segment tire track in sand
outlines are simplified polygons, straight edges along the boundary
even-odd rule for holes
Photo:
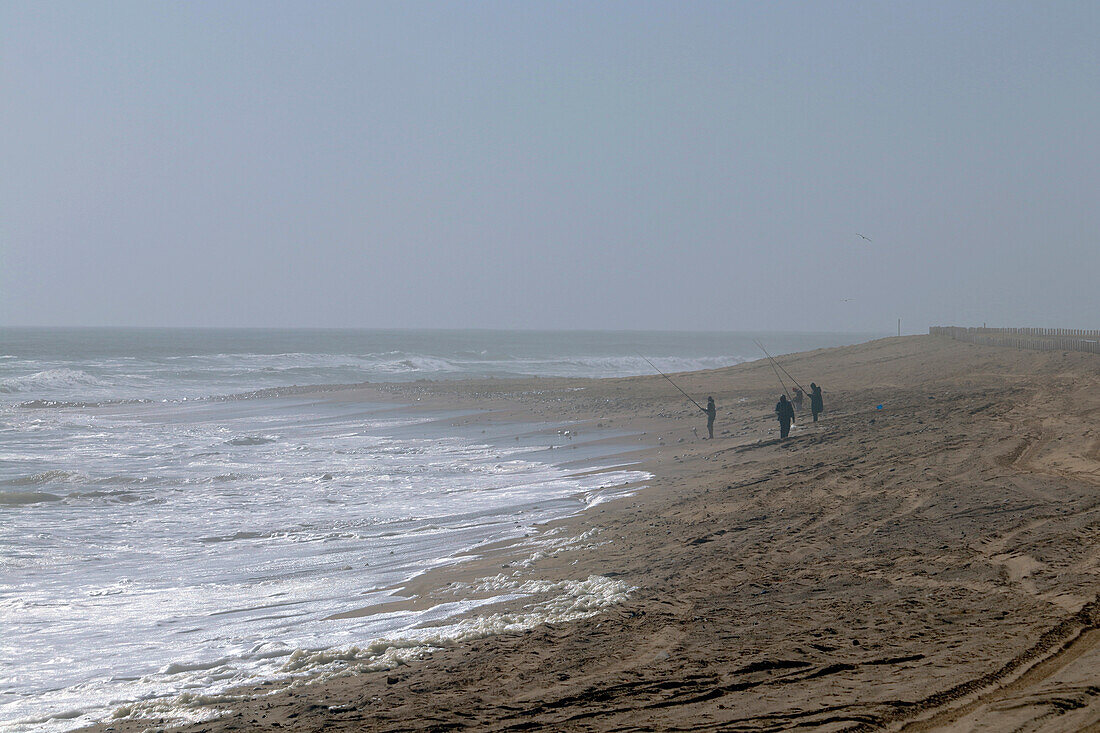
[[[963,731],[1048,730],[1080,730],[1100,723],[1100,684],[1095,671],[1100,660],[1100,600],[1099,596],[1073,615],[1046,632],[1035,645],[994,672],[932,695],[882,721],[886,730],[908,733],[937,730]],[[881,726],[862,726],[856,730],[873,730]],[[1066,682],[1078,679],[1083,683],[1074,685]]]

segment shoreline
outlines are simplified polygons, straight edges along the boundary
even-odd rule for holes
[[[927,337],[905,337],[789,355],[784,366],[824,385],[827,411],[821,424],[799,427],[782,444],[768,412],[776,390],[766,363],[680,374],[676,381],[693,394],[715,394],[720,409],[715,441],[697,440],[700,422],[660,376],[604,380],[538,379],[393,384],[325,395],[340,400],[383,394],[432,407],[492,406],[477,418],[581,425],[586,437],[609,426],[639,430],[640,468],[655,476],[638,494],[591,508],[543,527],[574,537],[595,530],[603,542],[537,558],[524,569],[551,584],[602,575],[633,586],[633,594],[586,621],[547,624],[449,647],[390,672],[366,673],[243,700],[222,717],[186,726],[182,730],[393,730],[433,728],[606,730],[625,727],[718,729],[797,725],[833,730],[901,725],[923,713],[948,726],[946,703],[978,694],[967,715],[1006,716],[1016,723],[1049,716],[1053,692],[1043,690],[1061,674],[1080,702],[1054,719],[1056,725],[1100,719],[1100,699],[1078,680],[1100,657],[1092,642],[1100,557],[1084,538],[1097,536],[1100,442],[1090,428],[1099,412],[1096,356],[1018,352]],[[1077,657],[1019,691],[1006,681],[1028,655],[1043,662],[1060,643],[1076,649]],[[491,578],[520,560],[513,544],[485,549],[460,574]],[[450,567],[429,571],[401,590],[430,602],[441,599]],[[1076,618],[1076,637],[1054,636],[1041,650],[1035,640]],[[119,719],[94,729],[141,730],[158,721]],[[980,708],[990,693],[1020,703],[1009,712]],[[521,612],[523,599],[473,611]]]
[[[80,722],[84,725],[110,725],[115,713],[135,717],[152,714],[179,723],[195,719],[190,708],[198,698],[208,705],[237,698],[242,689],[284,689],[345,671],[331,668],[339,664],[366,669],[390,667],[389,656],[399,661],[419,656],[431,647],[473,638],[517,626],[510,621],[479,629],[468,623],[480,609],[499,606],[502,598],[518,597],[509,587],[520,582],[505,583],[495,588],[477,589],[470,587],[481,577],[466,570],[473,558],[508,547],[532,554],[548,541],[546,528],[640,486],[649,476],[635,469],[635,460],[623,456],[636,450],[629,442],[636,437],[622,431],[603,431],[592,440],[575,439],[569,424],[513,419],[502,420],[484,410],[452,409],[435,404],[418,406],[414,415],[404,401],[383,400],[373,393],[354,403],[369,406],[368,421],[380,415],[410,418],[393,434],[406,437],[414,434],[447,440],[458,439],[470,448],[491,453],[503,471],[484,490],[506,496],[493,521],[485,522],[476,493],[470,499],[469,515],[459,508],[452,523],[465,542],[451,545],[411,566],[403,578],[386,578],[358,593],[344,594],[342,608],[306,619],[319,627],[343,621],[345,629],[333,629],[342,640],[303,646],[287,646],[283,655],[262,657],[275,660],[276,668],[266,668],[228,688],[185,685],[171,694],[123,703],[124,697],[96,714],[97,723]],[[432,600],[419,598],[405,589],[425,585],[425,578],[450,577],[448,598]],[[598,594],[616,593],[615,587],[596,587],[584,586],[586,606],[603,603]],[[416,629],[441,629],[418,649]],[[329,390],[322,388],[299,402],[328,402]],[[45,724],[49,716],[15,720],[17,730],[23,725]],[[52,720],[57,724],[76,717],[79,710],[74,706]],[[553,601],[548,591],[523,590],[523,596]],[[578,617],[588,608],[573,609],[566,615]],[[526,625],[534,625],[543,620],[535,613]],[[510,464],[536,467],[515,472]],[[378,436],[394,438],[384,427]],[[558,608],[555,620],[567,620]],[[188,660],[188,667],[206,663]],[[348,626],[352,618],[365,623]]]

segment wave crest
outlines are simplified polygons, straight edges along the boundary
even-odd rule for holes
[[[88,477],[84,474],[78,472],[54,469],[30,475],[0,481],[0,486],[36,486],[55,483],[63,483],[84,482],[88,481]]]
[[[65,368],[55,368],[21,376],[7,378],[0,380],[0,393],[11,394],[45,388],[53,389],[86,386],[100,386],[101,382],[92,375],[77,369]]]

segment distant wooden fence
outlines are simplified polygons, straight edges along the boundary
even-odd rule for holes
[[[1019,349],[1047,351],[1080,351],[1100,354],[1100,330],[1021,328],[970,328],[943,326],[934,326],[929,328],[930,335],[946,336],[958,340],[984,345],[1013,347]]]

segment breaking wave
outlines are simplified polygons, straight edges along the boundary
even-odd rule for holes
[[[0,481],[0,486],[38,486],[48,484],[83,482],[88,480],[87,475],[78,472],[54,469],[30,475],[17,477]]]
[[[250,435],[238,437],[225,441],[225,445],[234,446],[254,446],[274,443],[277,438],[265,436],[254,436]]]
[[[26,375],[0,379],[0,393],[7,394],[13,394],[44,389],[52,390],[77,387],[100,386],[101,382],[94,376],[78,369],[66,368],[54,368]]]
[[[223,354],[155,360],[106,360],[86,363],[95,373],[71,366],[60,366],[20,375],[0,376],[0,395],[18,396],[20,408],[91,408],[130,404],[259,398],[286,396],[306,391],[344,389],[372,382],[403,382],[420,379],[543,377],[621,377],[652,373],[652,368],[640,356],[582,355],[517,356],[512,354],[463,351],[445,355],[422,352],[389,351],[363,354]],[[727,355],[691,357],[652,357],[653,364],[667,373],[724,367],[746,361],[742,356]]]

